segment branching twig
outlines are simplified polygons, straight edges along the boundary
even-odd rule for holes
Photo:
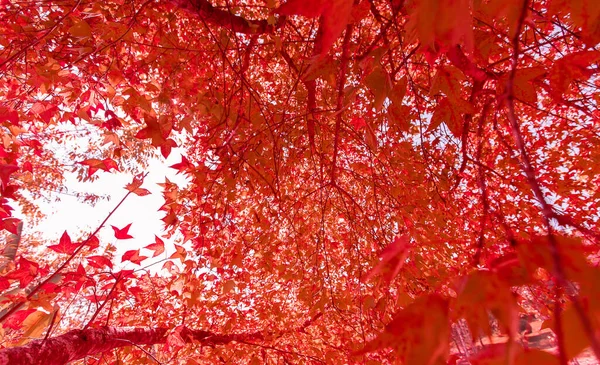
[[[507,116],[510,123],[512,133],[522,161],[522,167],[527,178],[528,183],[541,207],[548,233],[549,245],[554,267],[555,287],[555,306],[554,311],[560,362],[564,365],[568,363],[566,355],[561,315],[560,297],[563,293],[563,287],[569,285],[565,274],[561,256],[558,250],[558,243],[552,232],[551,219],[555,217],[555,213],[543,194],[534,169],[524,143],[514,105],[514,80],[518,66],[519,54],[519,37],[524,24],[530,0],[524,0],[514,37],[512,41],[513,52],[512,59],[512,65],[506,86],[506,92]],[[586,333],[596,357],[600,360],[600,344],[595,335],[593,327],[578,296],[574,294],[569,296]]]
[[[115,282],[110,291],[107,295],[105,300],[102,303],[96,310],[89,321],[88,322],[83,328],[84,330],[88,328],[94,321],[97,316],[101,311],[106,304],[110,299],[112,294],[116,288],[121,278],[120,276],[116,278]]]
[[[336,110],[337,115],[336,120],[334,140],[334,147],[331,171],[331,182],[335,184],[335,174],[338,151],[339,140],[340,136],[341,125],[343,121],[343,111],[342,113],[344,98],[344,92],[347,75],[349,45],[352,34],[353,27],[352,23],[346,27],[345,36],[343,42],[340,64],[340,69],[338,77],[338,92]]]
[[[79,246],[54,272],[35,286],[30,289],[24,300],[28,300],[42,288],[46,284],[58,276],[59,274],[76,256],[85,246],[100,230],[105,225],[108,220],[124,202],[129,197],[132,192],[128,191],[127,193],[99,225]],[[26,301],[17,303],[1,312],[0,313],[0,324],[7,318],[21,307]],[[142,176],[147,176],[147,173]]]
[[[0,68],[8,64],[23,54],[29,49],[35,46],[54,31],[58,25],[62,23],[62,21],[75,11],[81,2],[81,0],[79,0],[76,4],[58,19],[47,31],[34,41],[30,43],[5,60],[0,64]]]
[[[478,139],[478,145],[476,155],[476,160],[478,163],[478,182],[481,193],[482,211],[483,209],[480,226],[480,234],[478,239],[477,250],[474,259],[474,266],[478,266],[483,249],[487,218],[489,210],[489,202],[487,188],[485,178],[485,171],[481,162],[481,157],[484,143],[483,132],[488,109],[490,104],[486,103],[483,108],[479,122],[477,135]]]

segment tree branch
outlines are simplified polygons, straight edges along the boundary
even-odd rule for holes
[[[330,176],[331,176],[331,183],[335,185],[335,179],[336,167],[341,126],[343,119],[343,106],[345,85],[347,76],[349,45],[353,29],[353,25],[347,25],[346,30],[345,37],[343,42],[340,69],[338,77],[338,92],[336,110],[337,117],[336,119],[334,141],[334,148],[332,160],[332,164]]]
[[[16,228],[16,233],[10,234],[1,255],[5,257],[0,257],[0,272],[3,272],[5,270],[9,263],[14,261],[20,244],[23,226],[23,221],[18,221]]]
[[[4,349],[0,350],[0,365],[20,364],[43,365],[60,365],[95,354],[130,345],[145,345],[162,344],[166,342],[170,332],[168,328],[102,327],[104,328],[90,328],[82,330],[72,330],[62,335],[44,340],[35,340],[23,346]],[[263,337],[259,332],[246,334],[239,334],[221,335],[206,331],[183,328],[180,334],[185,343],[195,342],[211,346],[225,344],[235,341],[259,340]]]
[[[271,33],[280,25],[271,25],[265,20],[249,20],[213,6],[208,0],[170,0],[170,2],[179,8],[189,13],[198,15],[207,23],[228,29],[236,33],[251,34],[258,34]]]
[[[73,330],[59,336],[45,339],[35,340],[23,346],[7,348],[0,350],[0,365],[26,364],[31,365],[60,365],[96,354],[131,345],[138,347],[144,345],[164,344],[172,332],[169,328],[127,327],[103,327]],[[198,343],[204,346],[224,345],[235,341],[252,345],[251,341],[264,341],[266,336],[260,331],[247,333],[229,334],[218,334],[208,331],[190,329],[182,326],[177,333],[185,343]],[[323,313],[318,313],[299,327],[279,333],[301,332],[321,317]]]
[[[527,150],[520,129],[520,124],[516,112],[514,102],[514,81],[517,71],[520,52],[519,41],[520,34],[525,22],[526,16],[529,6],[529,0],[524,0],[514,37],[512,41],[513,52],[512,59],[512,65],[506,87],[507,118],[510,124],[513,136],[522,161],[522,167],[532,190],[541,207],[548,233],[549,246],[553,262],[555,283],[555,307],[554,312],[560,361],[561,365],[566,365],[567,361],[564,340],[563,325],[561,314],[560,298],[563,293],[563,287],[571,286],[565,274],[561,256],[558,250],[558,243],[552,232],[551,219],[556,218],[556,214],[551,206],[547,201],[543,193]],[[575,294],[568,295],[582,324],[596,358],[600,360],[600,343],[597,339],[591,322],[584,309],[579,297]]]
[[[77,255],[100,230],[130,195],[133,192],[129,191],[126,194],[97,227],[85,240],[81,242],[78,248],[51,274],[37,284],[31,285],[25,289],[26,296],[24,301],[15,303],[11,306],[4,309],[0,312],[0,323],[1,323],[14,313],[45,285],[50,282],[57,282],[61,278],[60,273]],[[148,173],[144,173],[142,179],[146,177]]]

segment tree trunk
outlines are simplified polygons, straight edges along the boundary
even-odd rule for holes
[[[0,350],[0,365],[62,365],[68,362],[77,360],[85,357],[121,347],[133,345],[148,345],[165,343],[170,333],[168,328],[160,328],[104,327],[70,331],[62,335],[44,340],[35,340],[21,347],[7,348]],[[193,341],[208,345],[224,344],[238,340],[260,340],[264,337],[259,333],[220,335],[205,331],[182,328],[178,334],[185,343]]]

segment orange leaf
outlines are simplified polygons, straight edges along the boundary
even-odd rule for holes
[[[109,158],[103,160],[95,159],[89,159],[79,162],[80,164],[85,165],[89,167],[88,176],[92,176],[97,170],[101,170],[109,172],[112,169],[119,171],[118,167],[115,161]]]
[[[143,174],[139,174],[135,176],[134,176],[133,180],[131,183],[127,184],[125,188],[129,191],[139,196],[143,196],[151,194],[149,190],[139,187],[143,184],[144,176]]]
[[[161,118],[161,120],[157,122],[156,118],[150,117],[146,117],[146,127],[138,131],[134,138],[143,139],[152,139],[152,146],[159,147],[167,143],[168,143],[167,138],[171,132],[173,125],[169,120]]]
[[[154,252],[152,257],[155,257],[159,255],[164,252],[164,243],[162,239],[161,239],[157,236],[155,236],[155,243],[149,245],[145,247],[145,248]]]

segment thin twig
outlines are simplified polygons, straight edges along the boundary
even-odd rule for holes
[[[1,323],[16,311],[28,300],[42,288],[46,284],[55,278],[75,257],[85,246],[104,226],[109,219],[132,193],[130,190],[120,201],[109,213],[100,224],[80,245],[53,273],[34,287],[25,297],[25,301],[15,304],[11,307],[0,314],[0,323]],[[142,178],[146,177],[148,173],[145,173]]]
[[[342,111],[343,107],[345,83],[346,83],[348,63],[349,44],[352,35],[353,25],[349,24],[346,28],[342,49],[340,70],[338,77],[338,92],[336,110],[337,117],[336,120],[334,140],[334,147],[331,171],[331,182],[335,183],[335,174],[338,151],[339,140],[340,136],[341,125],[343,121],[343,113]]]
[[[552,232],[551,219],[556,217],[552,208],[548,203],[542,191],[524,143],[514,105],[514,80],[518,66],[519,54],[519,37],[523,27],[529,5],[529,0],[524,0],[517,26],[516,32],[512,41],[513,52],[512,61],[512,66],[506,86],[506,93],[507,115],[515,142],[519,151],[522,162],[522,167],[532,190],[541,207],[548,233],[549,247],[553,263],[555,283],[555,299],[554,312],[560,361],[561,365],[567,365],[568,361],[566,355],[564,334],[562,324],[560,298],[564,292],[562,288],[569,285],[565,275],[561,257],[558,248],[558,243]],[[568,295],[581,322],[596,357],[600,360],[600,344],[597,339],[592,325],[578,296],[569,294]]]

